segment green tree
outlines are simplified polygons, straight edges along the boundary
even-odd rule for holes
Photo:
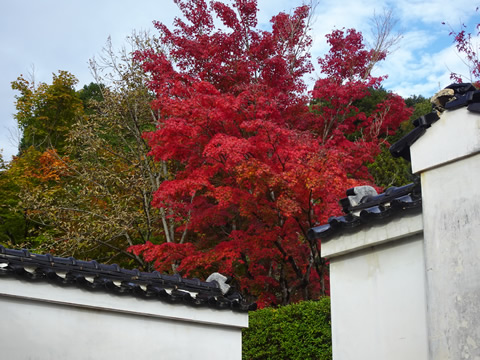
[[[61,197],[61,178],[66,175],[65,164],[69,132],[73,123],[84,116],[82,101],[74,88],[77,80],[73,75],[65,71],[60,71],[53,76],[51,84],[43,83],[35,84],[34,80],[28,80],[21,76],[16,80],[12,82],[12,88],[20,93],[16,98],[16,105],[17,112],[14,116],[22,133],[19,149],[19,155],[12,160],[8,165],[4,164],[0,177],[0,190],[2,199],[1,218],[3,229],[0,241],[9,246],[38,248],[48,239],[58,232],[42,212],[42,206],[47,201],[58,201]]]
[[[394,158],[389,151],[389,146],[397,141],[413,129],[412,121],[432,111],[432,105],[429,100],[421,95],[413,95],[405,99],[405,103],[408,107],[412,107],[414,110],[408,121],[403,121],[395,134],[386,138],[386,142],[382,146],[382,150],[373,163],[368,165],[369,171],[374,178],[374,182],[379,186],[386,188],[393,186],[400,186],[405,185],[413,181],[414,177],[411,170],[411,163],[402,158]]]
[[[93,104],[103,101],[103,93],[105,89],[105,85],[92,82],[90,84],[86,85],[80,90],[78,92],[78,96],[82,101],[86,114],[90,115],[94,114],[95,110]]]
[[[114,51],[109,40],[100,59],[91,61],[90,65],[97,85],[91,84],[80,91],[82,97],[89,93],[85,105],[92,114],[77,119],[70,132],[68,151],[72,156],[70,165],[72,186],[66,187],[65,204],[50,209],[49,214],[55,216],[55,223],[66,224],[61,238],[66,246],[65,251],[73,249],[104,261],[115,261],[127,266],[132,265],[141,267],[145,265],[141,258],[126,251],[129,246],[149,242],[157,243],[164,232],[167,238],[172,229],[166,210],[151,207],[153,193],[174,168],[172,164],[154,162],[148,155],[150,148],[143,136],[143,132],[153,130],[159,115],[149,106],[154,97],[146,86],[147,76],[133,59],[134,53],[148,44],[154,43],[147,33],[134,33],[127,41],[126,47]]]
[[[20,200],[19,195],[20,188],[18,184],[10,171],[9,171],[12,165],[5,163],[0,152],[0,243],[9,246],[18,246],[22,244],[25,238],[26,223],[24,214],[18,206]]]
[[[78,258],[94,258],[105,262],[114,261],[125,266],[144,267],[144,260],[126,250],[130,245],[141,244],[149,241],[155,243],[173,233],[172,221],[166,209],[158,209],[151,206],[153,193],[175,168],[174,164],[154,162],[147,154],[151,149],[142,135],[144,131],[153,130],[159,115],[151,109],[150,104],[154,97],[145,85],[146,75],[133,60],[133,53],[147,43],[154,43],[146,34],[134,34],[129,40],[130,49],[123,48],[118,52],[113,50],[109,41],[101,60],[92,60],[91,65],[96,81],[69,95],[71,111],[63,110],[72,115],[71,121],[64,123],[65,129],[51,129],[51,133],[62,133],[61,152],[53,148],[53,141],[45,141],[49,146],[31,146],[25,149],[9,171],[10,175],[18,179],[18,206],[25,210],[26,219],[31,226],[27,232],[26,243],[39,251],[50,251],[60,255],[74,256]],[[50,101],[51,88],[57,86],[55,80],[52,85],[42,84],[42,92],[33,87],[25,86],[21,96],[17,100],[17,119],[21,128],[30,131],[39,126],[37,106],[27,105],[27,99],[45,103],[44,113],[52,113],[48,106],[57,107],[56,103]],[[25,117],[34,125],[23,126]]]
[[[16,96],[16,104],[17,113],[14,115],[19,127],[23,134],[20,144],[20,154],[32,145],[39,151],[43,151],[50,148],[54,148],[61,154],[65,153],[66,138],[71,127],[78,117],[84,115],[82,101],[74,88],[78,81],[73,75],[65,71],[59,71],[58,74],[53,74],[52,84],[41,83],[37,86],[34,81],[29,81],[22,76],[12,83],[12,89],[19,91],[21,94]]]
[[[57,232],[42,214],[41,209],[47,198],[54,201],[61,196],[62,187],[60,181],[68,172],[64,161],[58,155],[55,150],[51,149],[41,152],[31,146],[22,152],[21,156],[15,157],[8,165],[4,165],[0,175],[0,195],[2,202],[0,209],[1,229],[0,242],[8,246],[25,247],[37,247],[43,243],[47,235]]]

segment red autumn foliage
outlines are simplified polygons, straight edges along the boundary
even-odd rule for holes
[[[467,81],[472,81],[478,89],[480,86],[480,57],[479,59],[480,50],[478,42],[479,41],[474,38],[480,36],[480,23],[475,26],[475,33],[468,32],[468,27],[463,23],[460,31],[451,30],[449,35],[453,36],[455,45],[459,53],[464,56],[465,60],[464,62],[468,67],[469,72]],[[452,72],[450,78],[455,82],[460,83],[465,82],[463,74]],[[475,11],[478,13],[479,8],[477,7]]]
[[[132,246],[132,251],[155,263],[157,270],[177,271],[184,275],[204,278],[214,271],[233,276],[242,292],[261,306],[314,298],[329,292],[326,261],[320,257],[320,243],[305,236],[309,228],[339,212],[338,200],[350,186],[372,181],[365,166],[378,153],[381,140],[410,115],[401,98],[392,95],[371,114],[365,114],[354,106],[355,101],[368,95],[368,88],[380,86],[381,79],[372,77],[365,70],[372,52],[364,50],[361,35],[353,30],[335,32],[329,38],[333,50],[319,62],[326,77],[318,81],[311,95],[306,95],[303,76],[313,70],[307,50],[311,42],[308,32],[309,7],[298,7],[291,15],[281,13],[271,19],[272,31],[257,30],[257,0],[234,0],[232,7],[214,0],[209,6],[204,0],[176,1],[187,22],[176,19],[174,31],[159,23],[155,24],[169,50],[168,54],[145,51],[136,55],[151,79],[150,86],[157,96],[152,106],[161,112],[157,131],[145,134],[155,159],[174,162],[181,167],[172,180],[163,182],[154,197],[154,205],[167,209],[178,225],[177,232],[188,234],[175,242]],[[223,29],[214,28],[213,15],[223,22]],[[336,57],[341,53],[349,56]]]

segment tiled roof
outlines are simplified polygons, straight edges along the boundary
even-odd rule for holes
[[[332,236],[350,232],[355,232],[360,230],[367,224],[371,224],[389,221],[392,217],[421,209],[421,192],[419,183],[413,183],[400,187],[391,187],[381,194],[377,194],[375,190],[369,186],[363,186],[357,187],[347,190],[347,197],[339,201],[346,215],[335,217],[331,217],[326,224],[311,228],[308,233],[309,238],[314,239],[322,239],[323,242],[330,240]]]
[[[95,261],[83,261],[72,258],[55,257],[50,254],[43,255],[31,253],[26,250],[18,250],[8,249],[0,245],[0,277],[5,276],[17,277],[32,281],[42,281],[64,286],[72,286],[86,289],[92,291],[102,291],[120,295],[131,296],[199,307],[206,307],[244,312],[255,309],[257,304],[247,304],[239,293],[234,293],[228,285],[222,283],[223,276],[219,274],[209,277],[216,279],[208,282],[203,282],[197,279],[185,279],[178,275],[163,275],[157,272],[150,273],[124,269],[115,264],[110,265],[100,264]]]
[[[464,106],[470,111],[480,113],[480,90],[477,90],[472,84],[453,84],[447,87],[435,95],[432,99],[434,111],[413,121],[415,128],[390,147],[391,154],[395,157],[402,157],[410,162],[410,146],[420,138],[432,124],[439,119],[438,113],[448,110],[454,110]]]

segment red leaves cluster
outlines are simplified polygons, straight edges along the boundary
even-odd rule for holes
[[[329,78],[338,82],[351,82],[357,80],[361,80],[365,81],[368,77],[370,81],[369,86],[378,86],[381,78],[372,78],[370,75],[372,58],[377,57],[376,61],[382,60],[386,57],[386,53],[376,54],[374,49],[366,50],[363,42],[363,38],[362,34],[353,29],[345,31],[338,29],[326,36],[330,47],[330,51],[323,59],[319,59],[319,63],[323,74],[327,75]]]
[[[169,54],[146,52],[136,54],[151,77],[150,87],[157,94],[153,106],[161,112],[158,129],[145,135],[151,145],[154,158],[177,163],[181,169],[171,181],[164,182],[155,194],[154,205],[168,209],[178,225],[178,231],[189,234],[179,243],[135,245],[132,250],[163,271],[180,271],[183,275],[205,277],[214,270],[234,276],[243,292],[262,305],[313,298],[328,292],[328,275],[325,262],[320,256],[320,243],[306,239],[308,228],[338,212],[337,202],[347,188],[370,179],[365,166],[379,150],[379,140],[409,116],[400,98],[392,95],[371,114],[363,113],[352,104],[368,94],[368,88],[379,86],[381,79],[372,78],[365,70],[370,52],[363,50],[361,35],[351,29],[346,33],[338,31],[329,36],[332,52],[320,62],[327,78],[318,81],[310,99],[305,95],[302,77],[312,70],[307,50],[312,39],[307,35],[309,8],[305,6],[296,9],[292,16],[282,13],[272,18],[272,32],[256,30],[256,0],[234,0],[232,7],[214,0],[209,7],[204,0],[186,1],[176,0],[189,24],[177,19],[174,32],[162,24],[156,24],[163,40],[170,50]],[[227,30],[214,29],[212,14],[222,21]]]
[[[467,32],[467,27],[464,23],[460,31],[451,30],[449,35],[454,36],[454,42],[456,45],[457,51],[466,58],[465,64],[469,67],[469,72],[470,72],[468,81],[474,82],[477,88],[480,87],[480,70],[479,47],[478,45],[472,37],[472,33]],[[450,78],[457,83],[462,83],[464,80],[462,75],[457,73],[452,72]],[[480,23],[475,26],[476,36],[480,36]],[[478,6],[475,11],[478,12]]]

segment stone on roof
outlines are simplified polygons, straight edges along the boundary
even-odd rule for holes
[[[0,278],[4,276],[15,277],[26,280],[47,282],[62,286],[72,286],[94,291],[101,291],[119,295],[125,295],[148,299],[153,299],[170,303],[218,309],[225,309],[242,312],[256,309],[256,304],[247,304],[239,293],[235,293],[230,286],[226,284],[227,278],[219,273],[204,283],[198,279],[186,279],[177,274],[173,275],[167,275],[156,272],[142,272],[136,269],[132,270],[124,269],[115,264],[101,264],[94,261],[86,261],[78,260],[72,257],[67,258],[55,257],[50,254],[35,254],[25,250],[8,249],[0,245]]]
[[[365,192],[365,187],[358,187],[347,190],[347,197],[340,200],[345,216],[330,217],[327,224],[311,228],[308,232],[309,239],[322,239],[323,242],[330,240],[332,236],[339,235],[346,232],[355,232],[361,230],[364,226],[375,223],[388,221],[395,216],[401,215],[409,212],[421,210],[421,196],[420,183],[417,182],[400,187],[390,187],[382,193],[377,195],[370,190]]]

